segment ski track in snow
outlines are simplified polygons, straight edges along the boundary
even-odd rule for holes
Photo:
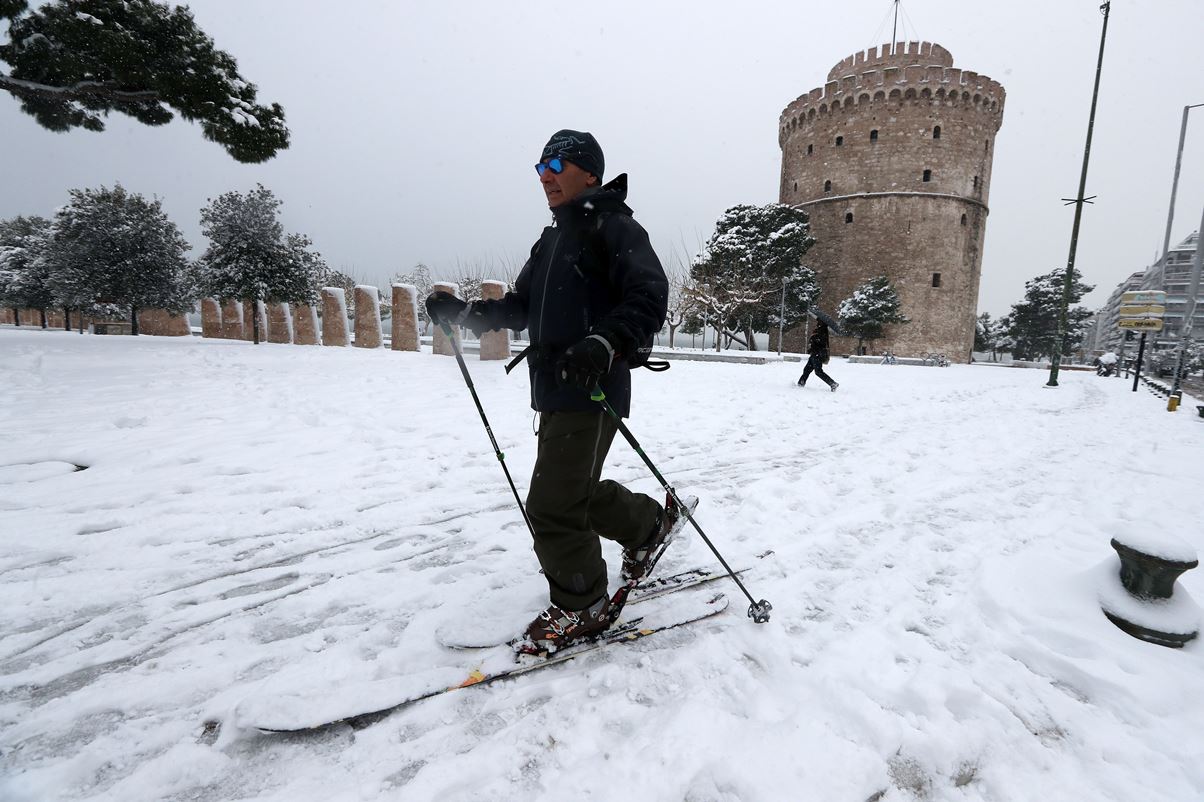
[[[1204,799],[1204,769],[1193,756],[1204,709],[1202,647],[1162,650],[1120,634],[1099,612],[1091,570],[1110,557],[1109,537],[1157,522],[1202,547],[1201,420],[1166,413],[1127,383],[1064,370],[1059,390],[1046,390],[1040,371],[832,364],[840,391],[793,386],[801,364],[754,366],[677,362],[667,375],[637,374],[631,431],[678,490],[701,496],[697,520],[733,566],[755,565],[745,584],[774,605],[773,621],[758,627],[742,616],[748,602],[726,581],[732,609],[719,618],[497,685],[452,693],[408,707],[365,729],[279,737],[238,730],[230,716],[238,701],[262,693],[350,694],[359,683],[471,665],[471,657],[439,647],[435,633],[468,616],[490,616],[518,631],[547,600],[524,525],[454,361],[426,355],[159,338],[104,338],[0,328],[0,605],[0,797],[7,800],[476,799],[589,799],[776,800],[799,795],[828,800]],[[520,494],[525,492],[535,451],[526,379],[468,357],[475,383]],[[618,437],[603,474],[658,497],[659,489],[636,454]],[[657,571],[715,564],[705,545],[688,526]],[[1204,601],[1204,581],[1189,571],[1179,585]],[[618,550],[607,543],[607,561],[617,575]]]

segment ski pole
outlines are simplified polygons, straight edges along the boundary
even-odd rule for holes
[[[718,559],[724,568],[751,603],[747,615],[757,623],[769,622],[772,606],[768,600],[755,601],[742,582],[695,520],[686,506],[682,504],[675,491],[664,478],[643,450],[638,442],[619,416],[610,405],[600,387],[596,385],[591,394],[591,399],[599,402],[615,421],[620,432],[648,467],[672,500],[685,515],[691,524]]]
[[[465,363],[458,343],[452,332],[451,326],[446,322],[441,322],[440,327],[451,343],[458,365],[474,401],[498,460],[501,465],[527,527],[534,539],[534,533],[533,528],[504,460],[504,454],[499,447],[489,424]]]

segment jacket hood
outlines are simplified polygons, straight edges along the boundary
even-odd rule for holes
[[[587,189],[569,202],[552,209],[554,218],[559,222],[570,216],[584,215],[596,212],[620,212],[632,216],[632,209],[625,204],[628,188],[628,175],[623,173],[599,187]]]

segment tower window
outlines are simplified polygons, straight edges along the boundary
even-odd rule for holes
[[[962,226],[966,226],[967,224],[967,215],[962,213],[961,217],[960,222]]]
[[[796,192],[798,191],[797,182],[796,180],[793,185],[793,191]]]
[[[977,190],[979,186],[979,178],[977,175],[973,176],[973,187],[976,191]]]
[[[984,140],[984,152],[989,150],[989,140]]]
[[[932,275],[932,287],[937,288],[941,287],[941,273],[935,271]]]
[[[879,133],[877,129],[870,130],[870,141],[877,141]]]
[[[830,180],[826,180],[824,184],[824,192],[830,192],[831,190],[831,182]]]
[[[930,182],[932,175],[932,169],[925,169],[923,172],[922,182]]]
[[[941,128],[938,124],[938,126],[934,126],[932,136],[933,140],[941,138]]]
[[[845,223],[848,224],[853,222],[853,212],[847,212],[845,216]]]
[[[837,136],[835,139],[835,146],[840,147],[838,146],[842,146],[843,142],[843,136]]]
[[[813,144],[808,144],[807,149],[807,153],[808,155],[812,155],[813,151]]]

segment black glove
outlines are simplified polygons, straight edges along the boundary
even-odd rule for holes
[[[425,302],[426,309],[431,320],[438,325],[445,323],[452,325],[458,325],[466,314],[468,307],[466,302],[445,291],[437,291],[428,296]]]
[[[602,378],[609,373],[613,357],[613,348],[602,335],[593,334],[567,349],[558,361],[555,368],[557,381],[561,384],[574,386],[587,391],[592,391]]]

